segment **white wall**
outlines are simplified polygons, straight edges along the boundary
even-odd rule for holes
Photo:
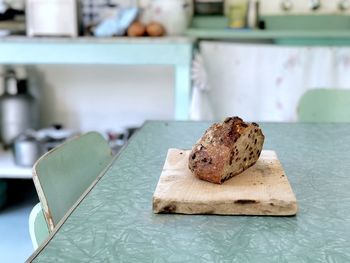
[[[173,119],[173,83],[174,79],[172,67],[148,66],[136,67],[114,66],[72,66],[62,65],[60,66],[39,66],[31,69],[32,76],[38,75],[36,83],[41,87],[41,99],[43,106],[43,125],[49,125],[54,122],[62,123],[67,127],[79,129],[84,131],[95,130],[103,132],[107,130],[119,130],[129,126],[141,125],[145,120],[154,119]]]

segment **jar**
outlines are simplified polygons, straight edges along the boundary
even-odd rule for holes
[[[28,130],[18,136],[14,141],[13,146],[13,152],[15,164],[22,167],[32,167],[34,164],[43,153],[42,145],[40,141],[36,138],[35,133],[35,132],[31,130]]]

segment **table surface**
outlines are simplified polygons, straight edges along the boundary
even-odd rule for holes
[[[152,213],[152,196],[155,189],[161,172],[168,148],[174,147],[187,149],[191,147],[209,125],[209,123],[183,122],[147,122],[113,161],[102,178],[61,226],[45,246],[32,256],[35,262],[199,262],[350,262],[350,179],[350,124],[261,124],[266,137],[264,148],[276,151],[289,179],[298,200],[299,210],[297,216],[291,217],[225,216],[207,215],[162,215]]]

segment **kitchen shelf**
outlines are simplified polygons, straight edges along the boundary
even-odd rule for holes
[[[292,30],[279,31],[265,30],[249,30],[241,29],[243,30],[229,29],[209,29],[189,28],[186,33],[189,37],[193,37],[198,39],[225,40],[261,40],[270,41],[279,44],[284,44],[291,43],[307,45],[350,45],[350,31],[314,31]]]
[[[267,39],[290,38],[299,38],[318,39],[322,38],[339,39],[350,39],[350,31],[320,31],[286,30],[273,31],[271,30],[261,30],[239,29],[205,29],[189,28],[186,33],[189,36],[197,38],[205,38],[224,39],[222,38],[231,39]]]
[[[170,37],[152,38],[148,37],[136,38],[125,37],[111,38],[80,37],[76,38],[41,37],[6,37],[0,39],[0,63],[3,64],[117,64],[122,65],[139,64],[168,65],[188,64],[190,59],[188,56],[191,52],[192,40],[186,37]]]
[[[0,179],[4,178],[21,179],[31,179],[32,177],[32,173],[31,168],[23,168],[16,165],[15,164],[13,158],[12,153],[9,151],[0,150]]]
[[[83,37],[75,38],[39,37],[31,38],[23,36],[12,36],[0,38],[0,64],[21,65],[59,64],[92,65],[169,65],[174,67],[175,77],[174,90],[175,104],[174,117],[178,120],[187,120],[189,117],[189,112],[191,92],[191,69],[192,55],[194,39],[187,37],[170,37],[152,38],[148,37],[136,38],[119,37],[117,38],[105,38]],[[31,169],[22,168],[15,166],[11,153],[0,151],[0,178],[31,178]]]
[[[343,29],[337,30],[325,29],[311,30],[287,29],[283,30],[277,29],[256,30],[246,29],[232,29],[227,27],[228,23],[229,23],[227,18],[223,16],[198,16],[193,19],[191,27],[187,30],[186,35],[189,37],[199,40],[220,40],[243,41],[253,42],[258,41],[268,42],[283,45],[336,45],[341,46],[346,45],[346,46],[350,45],[350,30]]]
[[[82,37],[74,38],[69,38],[47,37],[43,38],[13,37],[0,38],[0,64],[14,64],[27,65],[50,64],[62,64],[121,65],[169,65],[174,67],[175,75],[175,81],[174,85],[175,93],[175,119],[180,120],[187,120],[189,116],[191,81],[191,68],[192,54],[194,39],[187,37],[166,37],[152,38],[148,37],[136,38],[125,37],[107,38]]]

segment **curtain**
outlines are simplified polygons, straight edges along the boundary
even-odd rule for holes
[[[211,116],[201,115],[202,119],[220,119],[230,115],[237,115],[247,120],[256,121],[296,121],[298,103],[302,95],[308,90],[316,88],[327,88],[350,89],[350,48],[346,47],[289,47],[266,44],[242,44],[202,41],[199,46],[203,62],[203,67],[206,73],[206,81],[210,89],[201,88],[205,93],[199,96],[199,90],[194,85],[193,101],[202,100],[199,111],[212,112]],[[192,106],[192,113],[196,108]],[[203,103],[205,106],[203,111]]]

